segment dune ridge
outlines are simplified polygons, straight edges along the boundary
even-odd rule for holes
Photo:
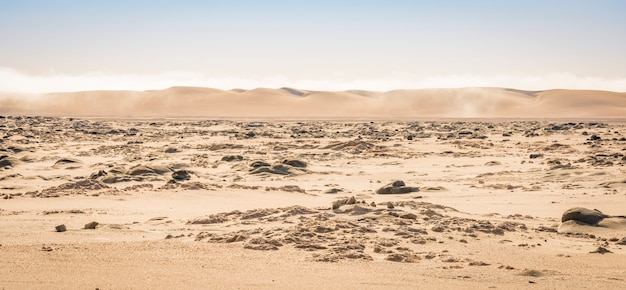
[[[0,113],[11,115],[95,116],[190,117],[333,117],[372,117],[405,118],[440,117],[447,118],[616,118],[626,116],[626,93],[588,90],[563,90],[529,91],[507,88],[406,89],[381,92],[359,90],[337,91],[317,91],[283,87],[278,89],[267,88],[222,90],[198,87],[173,87],[163,90],[133,91],[92,91],[51,93],[35,95],[0,93]]]

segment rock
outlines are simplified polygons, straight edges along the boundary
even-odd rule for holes
[[[96,228],[99,224],[100,223],[94,221],[89,223],[88,223],[84,225],[84,229],[96,229]]]
[[[397,180],[382,187],[376,190],[377,195],[378,194],[404,194],[414,192],[418,192],[420,188],[416,187],[410,187],[406,186],[404,182],[400,180]]]
[[[406,214],[401,214],[399,217],[399,218],[406,219],[416,220],[417,219],[417,215],[416,215],[412,213],[404,213]]]
[[[595,226],[599,222],[605,218],[610,217],[597,210],[592,210],[579,207],[575,207],[577,208],[572,208],[565,211],[562,216],[562,222],[565,222],[571,220],[589,225]]]
[[[180,151],[176,148],[172,147],[169,147],[165,149],[164,152],[165,153],[176,153]]]
[[[273,174],[283,175],[298,174],[306,172],[302,169],[296,168],[292,166],[283,164],[277,164],[270,167],[266,166],[256,167],[258,168],[253,168],[250,170],[250,174],[270,173]]]
[[[63,224],[56,226],[55,228],[57,232],[65,232],[67,230],[65,225]]]
[[[409,253],[392,253],[385,258],[385,260],[394,262],[409,263],[415,263],[419,261],[420,257],[417,256]]]
[[[485,162],[485,166],[494,166],[501,165],[502,163],[498,161],[490,161],[486,163]]]
[[[62,165],[71,164],[82,163],[80,160],[72,158],[63,158],[55,162],[54,167],[57,167]]]
[[[335,194],[339,192],[340,192],[344,191],[341,189],[335,188],[331,188],[327,190],[323,193],[326,194]]]
[[[179,170],[172,173],[172,178],[176,181],[183,181],[191,179],[191,177],[190,173],[186,170]]]
[[[603,247],[598,247],[597,249],[589,253],[596,253],[600,254],[611,253],[613,252]]]
[[[108,173],[104,170],[100,170],[96,173],[94,173],[90,175],[90,179],[98,179],[100,177],[106,176],[107,174]]]
[[[8,168],[13,167],[19,163],[21,162],[17,159],[13,157],[10,157],[6,155],[2,155],[1,157],[0,155],[0,166],[1,168],[8,167]]]
[[[237,161],[241,161],[245,158],[243,156],[239,155],[227,155],[222,157],[221,161],[230,162]]]
[[[530,154],[529,158],[532,159],[542,158],[544,155],[541,153],[533,153],[535,154]]]
[[[26,151],[28,150],[24,148],[19,146],[9,146],[7,149],[11,151],[16,154],[24,151]]]
[[[254,169],[261,167],[268,167],[272,165],[268,163],[263,161],[255,161],[251,163],[250,166],[251,167]]]
[[[307,163],[303,161],[297,160],[284,160],[283,163],[297,168],[305,168],[307,167]]]
[[[345,205],[349,205],[356,204],[357,202],[356,198],[354,196],[350,196],[352,197],[340,199],[333,202],[332,207],[333,210],[338,209],[342,206]]]

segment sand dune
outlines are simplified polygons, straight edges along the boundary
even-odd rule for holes
[[[109,116],[134,116],[153,117],[157,116],[238,117],[285,117],[289,118],[332,117],[422,118],[426,117],[513,118],[574,118],[578,117],[597,118],[610,118],[626,116],[626,93],[602,91],[576,90],[527,91],[501,88],[476,88],[397,90],[382,92],[355,90],[336,92],[303,90],[292,88],[269,89],[261,88],[246,90],[237,89],[226,91],[208,88],[190,87],[173,87],[163,90],[137,91],[92,91],[31,95],[4,93],[0,95],[0,113],[12,115]]]

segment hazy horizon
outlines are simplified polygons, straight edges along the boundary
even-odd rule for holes
[[[196,86],[222,89],[268,87],[293,87],[301,89],[337,91],[351,89],[378,90],[463,87],[507,87],[528,90],[541,90],[557,88],[626,91],[626,38],[626,21],[621,12],[626,11],[625,1],[450,1],[440,2],[392,1],[318,1],[311,3],[280,1],[176,1],[91,2],[77,1],[31,2],[1,0],[0,5],[0,37],[4,40],[0,62],[0,92],[44,92],[98,90],[135,90],[162,89],[173,86]]]

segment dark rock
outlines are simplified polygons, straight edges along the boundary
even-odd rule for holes
[[[597,249],[589,253],[598,253],[600,254],[611,253],[613,252],[603,247],[598,247]]]
[[[165,149],[164,152],[165,153],[176,153],[180,151],[176,148],[172,147],[169,147]]]
[[[297,168],[305,168],[307,167],[307,163],[303,161],[297,160],[284,160],[283,163]]]
[[[335,188],[331,188],[327,190],[323,193],[326,194],[335,194],[339,192],[340,192],[344,191],[341,189]]]
[[[172,178],[177,181],[183,181],[191,179],[191,177],[190,173],[186,170],[179,170],[172,173]]]
[[[282,175],[299,174],[305,172],[303,169],[293,167],[293,166],[282,164],[277,164],[270,167],[268,166],[264,166],[253,168],[250,170],[250,174],[254,174],[267,173]]]
[[[351,197],[340,199],[333,202],[332,207],[333,210],[338,209],[342,206],[345,205],[349,205],[358,203],[357,202],[356,198],[353,196],[352,196]]]
[[[533,153],[535,154],[530,154],[530,159],[534,159],[541,158],[544,156],[542,153]]]
[[[255,161],[250,164],[250,167],[255,168],[263,167],[267,167],[272,166],[268,163],[263,161]]]
[[[17,159],[13,157],[10,157],[6,155],[2,155],[1,157],[0,155],[0,167],[13,167],[19,163],[21,162]]]
[[[221,161],[230,162],[237,161],[241,161],[245,158],[243,156],[237,155],[230,155],[222,157]]]
[[[66,164],[77,163],[81,163],[81,161],[77,159],[71,158],[63,158],[55,162],[55,166],[58,165]]]
[[[8,146],[10,147],[6,148],[14,153],[19,153],[25,151],[26,151],[26,149],[22,147],[16,146]]]
[[[100,223],[94,221],[89,223],[88,223],[84,225],[84,229],[96,229],[96,228],[99,224]]]
[[[382,187],[376,190],[377,195],[378,194],[404,194],[414,192],[418,192],[420,188],[416,187],[410,187],[406,186],[404,182],[400,180],[397,180]]]
[[[65,232],[67,230],[65,225],[63,224],[56,226],[55,229],[57,232]]]
[[[412,213],[404,213],[406,214],[401,214],[399,217],[399,218],[408,219],[414,220],[417,219],[417,215],[416,215]]]
[[[96,179],[100,177],[107,176],[107,172],[103,170],[100,170],[96,173],[94,173],[90,175],[90,179]]]
[[[573,220],[577,222],[595,226],[599,222],[605,218],[610,217],[597,210],[592,210],[579,207],[575,207],[577,208],[572,208],[565,211],[562,216],[562,222],[567,222],[565,221]]]

